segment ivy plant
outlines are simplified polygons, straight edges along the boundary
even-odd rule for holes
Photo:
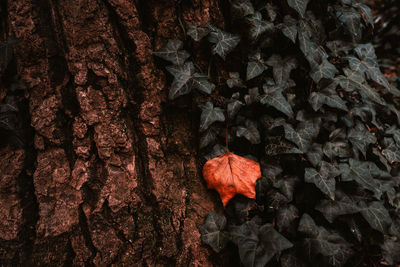
[[[400,264],[400,198],[398,168],[400,161],[400,117],[397,98],[400,92],[392,81],[387,79],[381,69],[372,39],[375,20],[371,10],[362,0],[289,0],[279,1],[231,0],[227,26],[224,30],[216,25],[187,25],[187,39],[166,41],[165,45],[153,54],[171,63],[166,69],[171,75],[172,81],[168,98],[189,97],[199,104],[200,120],[199,130],[200,134],[199,147],[202,160],[208,160],[225,152],[224,143],[227,134],[230,148],[233,152],[261,163],[262,177],[256,183],[256,201],[238,196],[229,201],[224,214],[210,213],[200,229],[202,240],[216,252],[220,252],[230,242],[236,245],[243,266],[353,266],[362,262],[371,266],[380,262],[390,265]],[[197,66],[209,63],[207,75]],[[190,54],[197,54],[200,62],[195,62]]]

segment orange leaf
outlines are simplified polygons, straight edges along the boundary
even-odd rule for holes
[[[215,189],[219,194],[224,206],[237,194],[243,195],[249,198],[255,198],[255,183],[261,176],[260,164],[254,161],[234,154],[229,151],[220,156],[207,161],[203,168],[203,176],[207,183],[209,189]]]

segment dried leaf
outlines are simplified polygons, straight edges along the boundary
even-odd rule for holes
[[[224,206],[237,194],[245,195],[246,197],[255,199],[255,184],[258,179],[261,178],[261,171],[259,163],[249,159],[241,157],[230,152],[226,152],[226,153],[216,158],[207,161],[203,168],[203,176],[207,183],[208,188],[217,190],[220,196]]]

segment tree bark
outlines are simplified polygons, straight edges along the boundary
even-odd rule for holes
[[[32,128],[32,148],[20,149],[7,146],[0,149],[0,265],[91,266],[221,266],[225,263],[201,243],[198,229],[209,211],[221,209],[217,195],[207,190],[201,176],[201,165],[197,156],[197,141],[198,115],[190,96],[172,103],[167,101],[168,81],[162,69],[155,62],[152,51],[157,49],[169,38],[185,38],[183,28],[189,23],[205,26],[208,22],[223,27],[222,1],[214,0],[175,1],[166,0],[7,0],[6,32],[22,40],[14,51],[17,73],[26,85],[29,120]]]

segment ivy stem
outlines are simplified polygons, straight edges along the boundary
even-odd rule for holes
[[[227,112],[227,116],[226,129],[226,153],[229,153],[228,142],[229,132],[228,134],[229,122],[229,115]]]

